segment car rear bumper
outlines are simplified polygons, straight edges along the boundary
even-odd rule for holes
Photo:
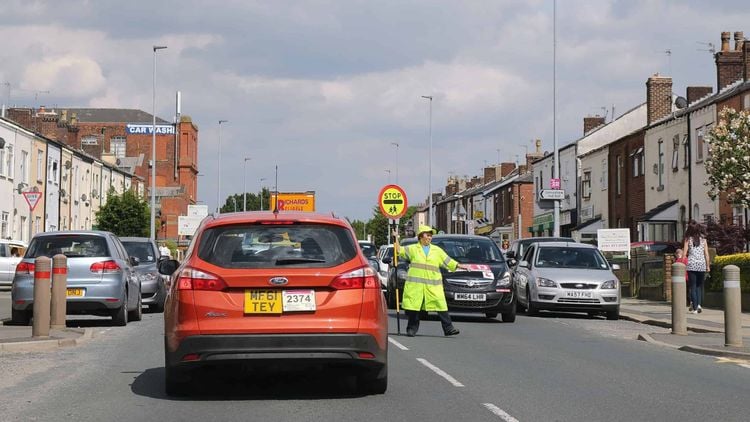
[[[68,285],[69,288],[81,288],[85,289],[85,296],[81,297],[68,297],[66,301],[66,312],[71,313],[77,313],[89,311],[104,310],[113,310],[122,306],[122,287],[110,284],[101,284],[97,285]],[[24,285],[14,284],[12,288],[12,306],[14,310],[33,310],[33,285],[23,284]]]
[[[210,364],[233,363],[243,362],[264,365],[271,361],[351,365],[374,369],[385,366],[387,359],[387,349],[380,349],[375,338],[366,334],[250,334],[246,335],[198,335],[184,338],[174,352],[166,351],[166,365],[171,366],[181,366],[186,368]],[[188,355],[192,355],[192,360],[183,360]],[[362,353],[368,354],[372,357],[363,357]]]
[[[470,301],[454,300],[455,295],[453,291],[445,291],[446,300],[448,305],[449,311],[464,312],[492,312],[503,313],[512,311],[513,301],[513,292],[475,292],[486,294],[486,301]]]

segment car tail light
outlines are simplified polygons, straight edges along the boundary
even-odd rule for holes
[[[116,273],[121,271],[120,266],[113,260],[103,261],[94,263],[90,266],[90,270],[92,273],[103,274]]]
[[[27,274],[34,275],[35,267],[35,263],[21,262],[16,266],[16,274]]]
[[[222,291],[228,287],[224,280],[212,274],[188,267],[181,271],[177,281],[177,290],[201,290]]]
[[[374,270],[371,267],[367,266],[345,273],[341,274],[334,279],[330,285],[334,289],[340,290],[351,289],[380,289],[380,284],[377,278]]]

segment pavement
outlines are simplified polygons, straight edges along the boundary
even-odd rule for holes
[[[688,352],[737,359],[750,359],[750,313],[741,314],[743,343],[742,347],[725,347],[724,326],[724,311],[715,309],[705,309],[699,314],[687,314],[688,335],[677,335],[669,333],[641,333],[639,339],[654,344]],[[50,336],[45,338],[32,338],[32,326],[11,326],[9,315],[0,312],[0,353],[33,352],[52,350],[62,347],[76,346],[92,338],[94,328],[67,327],[63,329],[50,330]],[[620,318],[649,325],[671,328],[671,303],[664,302],[624,298],[621,303]],[[0,302],[6,296],[5,292],[0,292]]]
[[[724,319],[724,311],[717,309],[704,309],[702,313],[696,314],[687,314],[687,335],[679,335],[668,333],[643,333],[639,335],[639,339],[650,343],[683,351],[734,359],[750,359],[750,313],[741,313],[741,322],[743,343],[742,347],[725,346]],[[620,314],[621,318],[645,324],[668,328],[672,328],[672,305],[668,302],[652,301],[626,298],[621,301]]]

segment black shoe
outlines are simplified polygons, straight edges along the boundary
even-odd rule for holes
[[[445,332],[445,336],[452,336],[457,335],[461,332],[458,329],[454,328],[447,332]]]
[[[416,333],[416,332],[409,330],[407,330],[407,334],[405,334],[409,337],[415,337]]]

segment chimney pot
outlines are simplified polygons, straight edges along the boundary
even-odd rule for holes
[[[744,35],[742,31],[739,31],[734,33],[735,47],[735,51],[742,51],[742,48],[744,40]]]
[[[730,46],[729,45],[730,36],[730,32],[722,32],[721,35],[721,51],[729,51]]]

